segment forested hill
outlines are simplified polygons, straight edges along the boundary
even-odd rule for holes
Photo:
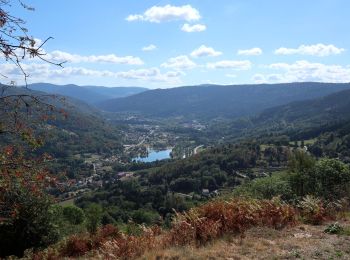
[[[36,98],[41,101],[37,104],[30,98],[24,99],[25,103],[20,102],[19,110],[24,111],[26,103],[32,112],[23,115],[23,119],[30,125],[34,123],[35,135],[43,135],[45,144],[38,150],[47,152],[61,158],[65,157],[69,154],[74,154],[80,152],[91,152],[117,150],[121,150],[121,133],[117,127],[112,126],[105,122],[98,109],[74,98],[59,96],[48,95],[42,92],[20,87],[11,87],[0,85],[0,89],[1,97],[24,95],[31,96]],[[0,110],[0,118],[2,122],[13,120],[10,113],[5,110]],[[51,115],[54,119],[44,120],[40,119],[46,115]],[[49,104],[54,106],[54,110],[46,109],[44,104]],[[1,142],[14,141],[12,140],[6,140],[7,136],[2,136]],[[102,146],[101,143],[108,144]]]
[[[289,123],[306,121],[315,122],[317,121],[321,123],[321,122],[339,120],[350,120],[350,90],[345,90],[328,95],[324,97],[310,100],[293,102],[286,105],[279,106],[267,109],[257,117],[257,122],[264,122],[274,120],[282,120]]]
[[[123,98],[113,99],[99,103],[98,107],[106,111],[119,112],[132,112],[150,116],[162,117],[177,116],[183,116],[187,118],[202,118],[207,119],[220,117],[233,118],[256,114],[268,108],[285,104],[295,101],[311,99],[321,97],[339,91],[346,89],[350,89],[350,84],[314,83],[289,83],[285,84],[235,85],[230,86],[214,85],[204,85],[152,90],[138,94]]]
[[[350,90],[345,90],[327,96],[322,98],[298,102],[294,102],[290,104],[265,110],[260,116],[253,120],[253,131],[263,133],[279,133],[288,137],[290,141],[303,140],[311,140],[310,152],[318,156],[322,156],[337,157],[341,158],[345,161],[350,161]]]
[[[91,86],[80,86],[72,84],[66,85],[57,85],[46,83],[34,83],[36,84],[31,84],[27,87],[33,90],[42,91],[51,94],[57,94],[66,96],[78,99],[88,103],[92,104],[113,98],[117,98],[124,97],[139,93],[148,90],[147,88],[137,87],[113,87]]]

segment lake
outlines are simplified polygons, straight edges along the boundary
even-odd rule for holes
[[[158,160],[169,159],[170,157],[171,159],[170,154],[172,150],[173,149],[169,149],[157,151],[151,149],[149,150],[148,151],[148,156],[146,157],[136,157],[132,159],[133,161],[142,162],[152,162]]]

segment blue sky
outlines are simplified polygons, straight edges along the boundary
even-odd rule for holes
[[[98,1],[68,0],[52,0],[48,1],[26,0],[25,2],[35,8],[33,13],[13,5],[12,13],[25,19],[31,35],[40,41],[50,36],[55,37],[43,46],[49,60],[56,61],[67,61],[63,69],[35,60],[25,61],[25,68],[30,75],[29,82],[50,82],[60,84],[72,83],[82,85],[125,86],[142,86],[152,88],[165,88],[183,85],[193,85],[210,83],[221,84],[237,84],[270,83],[302,81],[350,82],[350,36],[348,32],[350,25],[349,13],[350,9],[350,1],[346,0],[216,0],[161,1],[133,0],[124,1],[102,0]],[[1,70],[20,82],[22,78],[12,65],[0,64]]]

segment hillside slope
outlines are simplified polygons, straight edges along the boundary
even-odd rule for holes
[[[257,119],[257,122],[266,122],[266,120],[283,120],[290,123],[299,121],[303,121],[308,120],[308,121],[323,120],[335,120],[350,119],[350,90],[345,90],[331,94],[324,97],[310,100],[294,102],[284,105],[267,109],[261,113]]]
[[[34,83],[36,84],[31,84],[27,87],[33,90],[42,91],[51,94],[57,94],[74,98],[81,100],[90,104],[92,104],[113,98],[117,98],[124,97],[136,94],[147,90],[149,89],[138,87],[113,87],[91,86],[78,86],[73,84],[65,85],[57,85],[46,83]]]
[[[242,260],[261,259],[350,259],[350,252],[348,248],[349,240],[349,236],[343,235],[339,236],[323,233],[327,225],[316,226],[306,225],[299,225],[290,229],[279,230],[268,228],[255,228],[248,230],[243,239],[238,236],[219,240],[200,248],[195,248],[190,246],[184,247],[175,247],[167,249],[150,251],[145,253],[140,259],[176,259],[191,260],[195,259],[199,260],[214,259],[238,259]],[[348,229],[350,228],[348,221],[344,222]]]
[[[27,115],[23,113],[23,119],[27,124],[31,124],[37,135],[46,136],[45,141],[45,145],[38,150],[51,153],[58,157],[64,157],[67,155],[84,152],[93,152],[111,149],[121,150],[121,132],[115,127],[111,126],[105,122],[98,109],[74,98],[59,96],[54,97],[42,92],[20,87],[7,87],[0,84],[0,93],[2,93],[2,97],[21,94],[34,96],[43,103],[41,104],[36,105],[28,99],[28,103],[33,106],[33,112]],[[5,110],[0,112],[0,117],[3,122],[7,120],[12,120],[12,118],[8,118],[9,115]],[[48,111],[40,106],[44,103],[53,105],[55,110]],[[56,118],[42,121],[41,117],[46,114],[50,114]],[[0,145],[9,141],[6,136],[1,136]],[[108,143],[108,145],[101,147],[101,143]],[[59,111],[64,110],[65,117]]]
[[[98,107],[104,110],[114,112],[125,112],[138,113],[142,115],[161,117],[181,116],[187,118],[201,118],[208,119],[221,117],[228,118],[235,118],[254,114],[268,108],[285,104],[295,101],[317,98],[342,90],[350,88],[350,84],[312,83],[287,83],[289,84],[235,85],[231,86],[209,85],[205,85],[152,90],[124,98],[113,99],[99,103]]]

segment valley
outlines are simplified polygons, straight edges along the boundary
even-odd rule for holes
[[[29,154],[49,153],[53,159],[46,162],[45,166],[57,180],[57,185],[47,190],[61,207],[77,207],[86,211],[91,207],[99,207],[101,211],[101,223],[115,225],[123,229],[129,229],[131,220],[136,224],[171,226],[171,220],[177,215],[173,212],[183,212],[200,206],[216,198],[222,198],[239,195],[252,196],[261,199],[273,199],[276,195],[287,201],[292,201],[294,196],[289,183],[290,159],[293,154],[303,153],[321,160],[325,157],[337,158],[346,163],[350,162],[349,150],[350,146],[348,130],[349,124],[350,84],[333,85],[331,92],[328,85],[312,83],[310,86],[306,83],[288,87],[299,88],[295,97],[290,97],[278,106],[263,108],[254,114],[244,114],[239,118],[236,114],[204,117],[196,112],[165,116],[137,113],[131,111],[114,112],[101,110],[97,107],[76,101],[73,97],[55,98],[44,98],[66,112],[66,117],[42,122],[34,133],[40,135],[42,127],[47,131],[42,144],[33,150],[28,150]],[[250,107],[250,94],[234,97],[242,101],[246,98],[245,106]],[[17,91],[33,91],[28,89],[13,88],[6,90],[8,95]],[[304,89],[316,95],[306,96],[299,93]],[[253,86],[245,90],[249,93],[255,88],[259,89],[263,86]],[[274,95],[266,95],[266,99],[274,99]],[[267,86],[267,92],[272,89],[276,86]],[[35,95],[43,93],[34,91]]]
[[[334,128],[342,127],[342,121],[347,120],[348,99],[344,98],[348,93],[349,84],[332,84],[332,91],[339,91],[328,96],[331,87],[326,84],[306,84],[290,85],[284,91],[289,92],[288,88],[300,88],[293,99],[301,99],[300,92],[304,90],[308,93],[314,93],[318,96],[323,93],[324,97],[315,98],[314,101],[300,101],[289,103],[290,97],[285,105],[263,109],[255,115],[238,117],[234,115],[220,116],[209,120],[193,113],[189,119],[186,114],[167,117],[161,117],[144,114],[136,114],[132,111],[114,112],[101,111],[90,105],[73,105],[69,99],[75,97],[69,97],[60,106],[67,110],[67,119],[55,124],[48,136],[56,135],[55,139],[49,140],[38,151],[49,151],[55,147],[54,155],[56,159],[47,166],[60,177],[60,189],[50,190],[61,201],[83,198],[86,194],[110,187],[122,180],[137,180],[163,167],[170,174],[168,167],[172,164],[177,167],[197,160],[210,154],[217,149],[223,149],[225,157],[233,149],[228,147],[240,147],[235,155],[226,162],[210,163],[207,174],[209,179],[199,184],[183,182],[180,186],[189,185],[194,187],[188,190],[180,188],[177,193],[201,196],[204,190],[214,191],[220,188],[225,193],[246,180],[269,175],[276,171],[284,171],[288,155],[295,148],[305,149],[312,152],[316,151],[318,156],[327,151],[319,144],[327,134],[327,128],[323,127],[321,131],[318,124],[327,124],[334,134]],[[91,129],[86,137],[91,148],[87,149],[86,142],[82,151],[76,141],[81,140],[87,125],[97,133],[91,136]],[[275,99],[267,92],[276,91],[277,86],[266,86],[266,99]],[[346,161],[348,157],[347,153],[341,152],[336,155]],[[262,86],[249,86],[245,91],[249,93],[255,88],[259,90]],[[98,119],[101,125],[87,121],[89,117]],[[297,114],[300,110],[306,115],[307,123]],[[237,86],[227,88],[218,87],[225,93],[231,88],[236,91]],[[88,115],[82,110],[82,106],[90,106]],[[200,94],[207,87],[199,86],[198,90]],[[50,86],[49,90],[54,91],[60,87]],[[339,102],[337,95],[343,97],[344,103]],[[315,108],[317,106],[315,121],[312,116]],[[248,153],[254,152],[253,159],[249,159]],[[77,127],[74,122],[77,118],[81,126]],[[216,180],[213,176],[213,171],[219,174]],[[255,162],[240,162],[239,160],[251,160]],[[246,94],[235,97],[241,100]],[[153,92],[158,95],[156,91],[148,91],[150,96]],[[189,87],[192,93],[195,87]],[[75,151],[67,147],[75,147]],[[62,132],[57,132],[62,126]],[[165,197],[170,192],[166,190]],[[172,184],[170,178],[168,185]],[[336,104],[331,100],[337,100]],[[250,102],[246,102],[248,108]],[[179,91],[184,91],[181,87]],[[211,102],[216,102],[214,98]]]
[[[207,259],[213,260],[276,259],[350,259],[350,73],[349,0],[296,1],[259,0],[183,1],[72,1],[0,0],[0,260],[59,260],[63,259],[158,260]]]

